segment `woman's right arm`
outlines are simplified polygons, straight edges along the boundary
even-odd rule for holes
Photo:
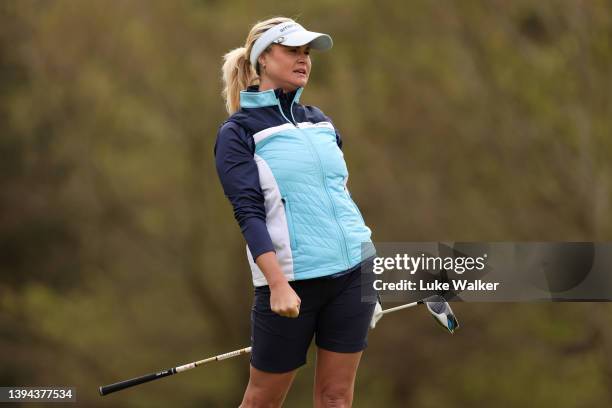
[[[280,267],[266,224],[265,198],[261,189],[257,165],[254,159],[254,142],[242,127],[232,122],[226,122],[219,129],[214,149],[217,172],[225,194],[232,205],[235,218],[239,224],[252,256],[264,275],[269,286],[271,295],[270,300],[271,309],[282,316],[295,317],[299,314],[300,299],[288,282]]]
[[[275,252],[267,252],[257,257],[256,262],[262,272],[265,276],[270,288],[270,306],[273,311],[281,316],[290,317],[297,317],[299,314],[299,308],[301,300],[289,284],[279,265]]]

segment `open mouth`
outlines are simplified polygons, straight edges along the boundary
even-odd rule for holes
[[[293,71],[295,73],[306,75],[306,70],[304,69],[298,69]]]

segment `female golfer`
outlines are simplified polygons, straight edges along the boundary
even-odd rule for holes
[[[342,140],[329,117],[316,107],[299,103],[311,71],[310,50],[327,50],[333,46],[330,35],[309,31],[292,19],[277,17],[256,23],[249,32],[245,45],[226,53],[223,66],[224,96],[229,117],[219,128],[214,151],[219,178],[247,244],[246,250],[255,289],[251,320],[251,356],[250,379],[240,407],[281,407],[298,367],[306,363],[307,351],[314,335],[317,348],[314,398],[316,407],[351,407],[356,373],[363,349],[367,347],[367,333],[376,302],[366,267],[376,254],[370,238],[371,234],[347,188],[348,173],[342,150]]]

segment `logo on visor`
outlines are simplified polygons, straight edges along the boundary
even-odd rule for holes
[[[284,27],[279,30],[281,33],[285,31],[286,30],[291,27],[299,25],[297,23],[293,23],[291,24],[290,24]]]
[[[272,42],[276,43],[281,43],[285,41],[286,39],[286,37],[282,36],[277,39]]]

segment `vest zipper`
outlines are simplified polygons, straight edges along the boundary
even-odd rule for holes
[[[342,236],[343,246],[343,253],[346,264],[346,269],[350,268],[350,264],[348,252],[348,246],[346,240],[346,236],[341,224],[338,220],[337,215],[336,208],[329,192],[325,178],[325,175],[323,171],[323,167],[320,158],[309,137],[305,134],[305,139],[306,139],[312,154],[316,157],[319,167],[320,173],[322,177],[323,181],[323,186],[325,190],[329,200],[332,206],[334,217]],[[293,121],[289,120],[284,114],[279,100],[277,98],[277,105],[282,116],[289,122],[293,124],[295,128],[302,132],[302,129],[298,127],[293,114],[292,108],[294,101],[293,99],[290,106],[290,111]]]
[[[293,121],[287,118],[284,113],[279,99],[277,97],[277,105],[280,112],[284,119],[288,121],[290,123],[297,127],[297,123],[295,122],[294,121],[292,110],[293,100],[290,107],[290,109],[291,115],[293,119]]]

